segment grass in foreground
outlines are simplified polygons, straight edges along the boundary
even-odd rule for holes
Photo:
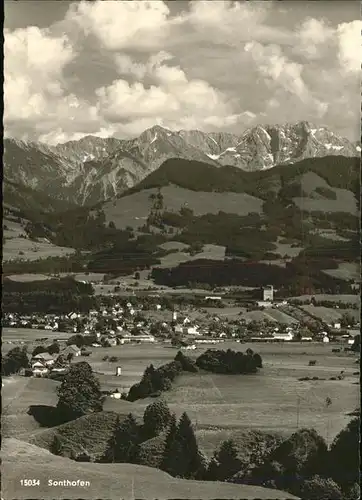
[[[47,451],[15,439],[5,439],[2,444],[2,494],[4,498],[16,498],[20,500],[26,500],[31,497],[41,498],[45,500],[57,500],[82,498],[86,500],[105,498],[112,500],[123,498],[131,499],[135,498],[149,500],[156,498],[160,500],[165,500],[169,498],[210,500],[214,498],[225,499],[296,499],[291,495],[280,491],[253,486],[239,485],[215,482],[188,481],[174,478],[159,470],[137,465],[125,464],[106,464],[78,463],[65,458],[52,455]],[[48,479],[58,480],[81,480],[90,482],[90,486],[80,487],[48,486]],[[22,486],[19,480],[25,478],[39,478],[41,485],[33,488]]]

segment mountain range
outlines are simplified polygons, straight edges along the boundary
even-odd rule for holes
[[[168,159],[177,158],[205,163],[220,168],[231,166],[246,171],[257,171],[270,169],[278,165],[292,164],[308,158],[338,155],[348,157],[358,156],[361,149],[359,145],[335,134],[326,128],[317,127],[307,122],[292,124],[254,127],[240,135],[218,132],[207,133],[195,130],[189,131],[182,130],[175,132],[159,126],[155,126],[143,132],[139,137],[128,140],[87,136],[79,140],[51,146],[41,143],[21,141],[9,138],[4,140],[4,194],[14,192],[14,186],[18,186],[19,191],[26,189],[28,196],[30,191],[64,202],[64,206],[79,205],[92,205],[118,196],[136,185],[157,169]],[[7,196],[4,203],[11,205],[11,198]]]

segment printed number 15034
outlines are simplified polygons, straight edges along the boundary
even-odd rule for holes
[[[40,484],[40,480],[38,479],[21,479],[20,482],[21,486],[28,486],[26,487],[39,486]]]

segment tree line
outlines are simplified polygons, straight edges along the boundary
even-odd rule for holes
[[[85,313],[95,306],[97,299],[93,296],[94,292],[92,285],[86,283],[82,283],[71,278],[66,277],[61,279],[53,279],[29,282],[19,282],[8,279],[4,279],[3,286],[2,307],[4,312],[15,313],[32,313],[36,312],[41,313],[65,313],[77,310]]]

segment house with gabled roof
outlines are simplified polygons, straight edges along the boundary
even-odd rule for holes
[[[74,344],[68,346],[62,351],[61,355],[62,354],[65,356],[69,356],[67,355],[72,354],[75,356],[80,356],[81,352],[81,349]]]
[[[44,363],[40,361],[37,361],[32,364],[32,370],[33,376],[39,377],[47,375],[49,373],[49,369]]]
[[[38,354],[32,357],[31,361],[32,367],[35,363],[39,362],[43,364],[45,366],[51,366],[54,364],[55,360],[53,356],[47,352],[41,352],[43,353],[38,353]]]

